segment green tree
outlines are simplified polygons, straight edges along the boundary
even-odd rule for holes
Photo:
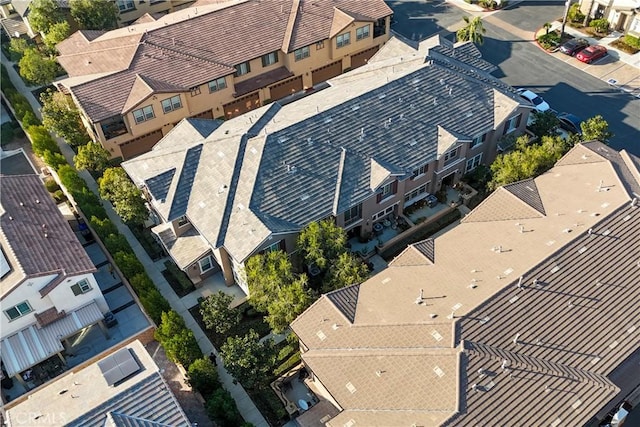
[[[582,122],[580,125],[582,132],[582,140],[585,141],[597,140],[605,144],[608,144],[613,135],[609,130],[609,126],[608,124],[601,115],[597,115]]]
[[[18,38],[11,38],[9,47],[10,57],[11,61],[19,61],[23,57],[24,53],[30,46],[29,42],[24,38],[20,37]]]
[[[270,378],[270,373],[275,365],[276,353],[272,340],[267,340],[261,343],[258,335],[252,328],[248,334],[242,337],[228,337],[226,342],[221,346],[221,356],[224,362],[225,367],[232,376],[241,382],[245,387],[252,388],[265,385]]]
[[[117,18],[118,10],[115,2],[107,0],[71,0],[70,5],[70,12],[72,17],[78,24],[80,29],[97,30],[109,30],[117,28]]]
[[[183,318],[176,311],[172,310],[171,311],[162,313],[160,324],[156,330],[154,336],[161,343],[165,350],[168,358],[173,361],[181,363],[183,366],[188,367],[195,361],[203,356],[192,331],[186,328]]]
[[[368,277],[368,270],[365,264],[364,264],[352,254],[348,252],[345,252],[332,264],[324,281],[323,282],[323,292],[329,292],[350,285],[362,283]]]
[[[52,25],[65,20],[64,14],[56,0],[34,0],[30,2],[28,18],[30,26],[34,31],[47,33]]]
[[[463,19],[465,26],[456,32],[456,37],[458,41],[470,41],[477,44],[482,45],[484,41],[484,35],[486,32],[480,17],[475,17],[471,18],[467,16],[464,16]]]
[[[530,131],[539,138],[541,138],[546,135],[553,136],[555,135],[555,129],[559,126],[560,122],[556,115],[552,112],[548,110],[544,112],[533,111],[532,114],[534,121],[529,127]]]
[[[300,275],[293,283],[282,286],[278,289],[276,297],[268,303],[266,320],[273,332],[278,333],[283,332],[296,317],[309,307],[312,302],[311,296],[306,288],[307,283],[307,279],[306,275]]]
[[[322,270],[326,270],[340,255],[347,251],[346,246],[347,238],[344,229],[336,225],[334,221],[328,219],[318,222],[313,222],[303,229],[299,235],[297,245],[303,256],[306,264],[311,265],[315,265]]]
[[[245,270],[247,275],[247,281],[251,296],[249,300],[250,304],[257,310],[261,312],[266,312],[271,301],[275,299],[281,286],[285,286],[291,283],[295,280],[290,260],[283,251],[273,251],[265,254],[261,254],[251,257],[246,264]]]
[[[99,181],[99,188],[100,196],[112,203],[116,212],[125,222],[133,224],[142,224],[149,216],[142,193],[128,177],[124,169],[118,167],[106,169]]]
[[[206,407],[208,415],[215,423],[218,427],[236,427],[242,423],[242,419],[237,409],[235,401],[228,391],[220,388],[213,393],[206,403]]]
[[[543,28],[544,28],[546,32],[545,34],[548,35],[551,28],[552,28],[552,24],[548,22],[547,22],[543,24]]]
[[[42,104],[41,112],[44,126],[65,140],[71,145],[76,147],[85,144],[90,139],[84,128],[79,112],[70,96],[54,90],[49,90],[42,93],[40,97]]]
[[[46,151],[55,152],[60,152],[59,148],[47,129],[44,126],[32,126],[27,129],[27,133],[31,139],[33,151],[39,156],[42,157]]]
[[[107,150],[103,148],[101,144],[96,142],[88,142],[87,144],[79,147],[78,150],[78,154],[74,156],[74,164],[79,169],[84,169],[96,172],[101,173],[109,166],[110,154]]]
[[[498,156],[491,166],[493,178],[489,184],[489,188],[494,189],[500,186],[537,176],[542,173],[551,168],[570,147],[570,145],[559,137],[543,136],[540,144],[529,144],[526,136],[523,136],[518,139],[515,151]]]
[[[219,380],[218,373],[216,368],[209,358],[204,357],[194,361],[188,368],[188,376],[190,385],[196,390],[200,392],[205,398],[213,394],[214,391],[221,386]]]
[[[69,37],[70,33],[70,27],[68,22],[65,21],[53,24],[46,33],[44,37],[44,41],[46,45],[53,54],[55,54],[55,46],[62,41]]]
[[[57,68],[57,64],[55,59],[43,55],[38,49],[32,47],[26,49],[22,57],[19,62],[20,76],[30,84],[41,85],[48,85],[55,79]]]
[[[232,295],[227,294],[219,290],[218,293],[208,296],[200,305],[200,312],[207,328],[213,330],[218,334],[223,335],[237,325],[240,319],[240,312],[235,308],[230,308],[230,305],[234,299]]]

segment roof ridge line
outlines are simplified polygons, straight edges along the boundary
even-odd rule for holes
[[[285,54],[289,53],[289,49],[291,41],[293,35],[293,31],[296,21],[298,17],[298,12],[300,5],[300,0],[292,0],[291,9],[289,13],[289,16],[285,30],[284,37],[282,44],[282,49],[285,53]]]
[[[145,38],[144,43],[150,46],[158,49],[162,51],[166,51],[180,55],[184,57],[191,58],[202,62],[209,63],[230,68],[234,68],[234,66],[225,63],[204,58],[175,49],[169,47],[163,46],[156,42],[150,41]]]
[[[340,193],[344,171],[344,167],[346,156],[346,150],[343,146],[341,150],[339,165],[335,189],[334,193],[333,210],[333,214],[336,215],[338,214],[337,210],[338,208],[339,200],[341,192]]]

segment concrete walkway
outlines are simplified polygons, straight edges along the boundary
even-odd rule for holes
[[[213,345],[188,311],[188,308],[175,293],[156,266],[127,226],[123,224],[119,216],[115,213],[111,204],[106,201],[101,201],[110,220],[114,223],[120,233],[125,236],[131,247],[160,292],[169,302],[172,308],[184,318],[186,324],[193,332],[203,353],[207,355],[211,353],[219,354]],[[225,370],[222,360],[218,358],[218,368],[219,378],[225,389],[231,393],[241,414],[246,421],[251,423],[258,427],[268,426],[267,422],[243,388],[239,383],[234,384],[234,378]],[[1,60],[8,72],[10,79],[18,91],[24,95],[33,109],[37,117],[41,119],[40,106],[34,96],[4,55],[0,53]],[[55,138],[63,154],[69,163],[73,164],[74,151],[61,139]],[[78,171],[79,175],[84,179],[88,186],[95,194],[99,194],[97,183],[87,171]]]

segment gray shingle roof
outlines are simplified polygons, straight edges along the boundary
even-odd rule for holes
[[[168,219],[170,221],[185,215],[187,210],[189,199],[191,195],[193,183],[195,178],[196,172],[198,168],[203,146],[204,145],[200,144],[188,149],[186,154],[177,184],[177,186]]]
[[[108,413],[124,414],[130,417],[148,420],[156,423],[178,427],[186,427],[191,425],[182,410],[158,372],[148,377],[77,419],[65,424],[70,427],[103,427]]]
[[[151,152],[124,163],[124,167],[139,184],[172,168],[169,157],[175,159],[177,168],[197,169],[193,186],[178,185],[175,193],[169,191],[164,208],[175,205],[169,219],[183,214],[187,197],[187,215],[206,240],[217,246],[224,245],[237,260],[244,260],[270,233],[298,231],[312,221],[340,213],[371,196],[376,189],[371,187],[372,165],[393,175],[403,175],[437,158],[440,125],[455,137],[467,139],[486,131],[488,126],[495,126],[493,106],[496,96],[512,99],[514,108],[518,106],[517,97],[509,87],[456,66],[453,71],[446,62],[429,64],[421,61],[413,65],[414,72],[402,71],[399,78],[391,69],[392,78],[381,79],[378,68],[359,74],[357,84],[340,84],[282,107],[278,102],[225,122],[204,140],[198,138],[190,145],[180,135],[183,131],[170,132]],[[202,141],[204,145],[199,163],[187,160],[175,151],[181,146],[188,148]],[[230,227],[238,216],[243,216],[233,227],[243,226],[246,231]],[[167,165],[165,170],[157,167],[159,158]]]
[[[1,231],[7,246],[2,249],[12,252],[19,264],[11,267],[14,269],[20,269],[28,276],[34,276],[57,273],[68,276],[92,272],[96,270],[85,251],[37,175],[0,175],[0,200],[3,211],[1,218]]]
[[[504,188],[511,193],[533,208],[541,214],[546,216],[545,210],[536,185],[534,179],[528,179],[511,184],[505,185]]]
[[[433,263],[435,263],[435,242],[433,238],[430,238],[413,244],[412,246]]]
[[[172,180],[176,171],[175,167],[169,170],[156,176],[150,178],[145,181],[146,186],[153,198],[159,200],[163,200],[167,197]]]
[[[336,290],[326,294],[327,297],[346,318],[353,324],[355,318],[357,301],[360,285],[358,284]]]

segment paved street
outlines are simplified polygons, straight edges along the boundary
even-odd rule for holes
[[[519,2],[506,9],[482,18],[487,31],[484,44],[480,48],[485,59],[501,68],[494,74],[510,85],[527,87],[542,95],[555,110],[571,112],[584,119],[600,114],[608,121],[615,136],[610,143],[616,149],[625,148],[636,155],[640,155],[640,101],[630,95],[614,90],[605,82],[582,71],[542,51],[533,41],[534,32],[545,22],[552,22],[562,15],[564,7],[562,1]],[[421,28],[409,20],[405,27],[400,19],[393,29],[410,38],[415,34],[425,33],[423,38],[430,36],[426,31],[435,29],[434,33],[443,30],[442,26],[436,26],[429,21]],[[447,26],[455,26],[456,19],[468,13],[461,11],[451,11],[451,7],[444,10],[447,15],[437,18]],[[401,2],[401,11],[403,16],[412,16],[411,4],[420,12],[425,9],[421,2]],[[390,6],[395,9],[394,2],[389,2]]]
[[[386,2],[394,11],[394,20],[391,28],[411,40],[418,41],[454,25],[458,25],[462,21],[462,17],[470,14],[443,0],[395,0]]]

